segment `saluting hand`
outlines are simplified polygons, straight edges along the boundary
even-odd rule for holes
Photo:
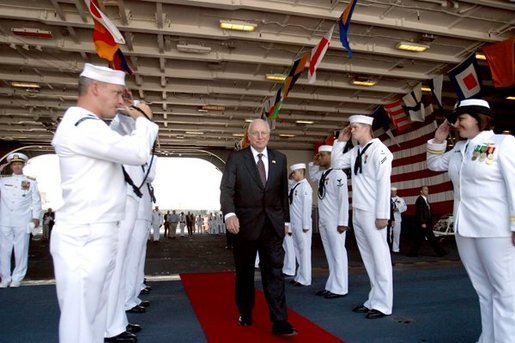
[[[436,143],[443,143],[447,138],[449,134],[450,129],[450,125],[447,120],[444,120],[444,121],[438,128],[435,132],[435,134],[434,139]]]
[[[344,129],[340,131],[340,133],[338,137],[338,141],[342,141],[346,142],[350,140],[351,136],[351,126],[349,125],[344,128]]]
[[[240,226],[238,217],[234,215],[235,216],[228,217],[226,220],[226,226],[227,230],[233,234],[238,234]]]

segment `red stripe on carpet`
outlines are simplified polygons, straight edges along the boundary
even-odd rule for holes
[[[288,314],[288,319],[299,332],[297,336],[287,337],[276,337],[271,334],[272,325],[269,319],[268,309],[264,295],[261,290],[256,289],[255,307],[253,314],[253,325],[249,327],[240,327],[237,323],[238,313],[234,298],[235,276],[233,272],[225,272],[221,273],[192,273],[180,274],[181,280],[199,321],[209,342],[243,342],[247,343],[262,342],[328,342],[344,342],[323,329],[306,318],[289,309]]]

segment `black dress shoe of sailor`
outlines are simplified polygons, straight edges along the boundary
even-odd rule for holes
[[[317,291],[315,294],[315,295],[320,296],[324,296],[330,292],[326,290],[319,290],[321,291]]]
[[[367,313],[371,310],[367,308],[367,307],[362,304],[363,305],[359,305],[355,307],[354,307],[352,311],[358,313]]]
[[[336,294],[329,291],[325,296],[324,294],[324,298],[327,299],[333,299],[340,298],[346,296],[346,294]]]
[[[146,289],[150,291],[152,290],[152,287],[149,285],[145,283],[144,282],[145,288]]]
[[[133,334],[126,331],[118,335],[113,337],[108,337],[104,338],[104,342],[137,342],[137,338],[136,335]]]
[[[146,300],[142,301],[139,304],[139,306],[145,307],[146,308],[150,306],[150,302]]]
[[[137,324],[133,324],[129,323],[126,327],[126,331],[130,333],[134,334],[141,331],[142,329],[141,325]]]
[[[150,290],[149,290],[146,288],[145,288],[140,291],[140,295],[146,295],[150,294]]]
[[[252,319],[249,317],[240,316],[238,319],[238,325],[246,327],[247,326],[251,326],[252,324]]]
[[[385,314],[377,310],[373,309],[369,311],[366,316],[367,319],[376,319],[381,318],[386,316]]]
[[[126,311],[126,312],[131,313],[145,313],[146,311],[145,307],[138,305],[137,305],[132,308]]]
[[[280,336],[292,336],[297,335],[298,331],[287,321],[283,320],[285,321],[278,321],[274,322],[272,329],[272,331],[273,335]]]

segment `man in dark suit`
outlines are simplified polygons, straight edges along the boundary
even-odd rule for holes
[[[234,246],[233,251],[236,270],[236,303],[240,313],[238,323],[242,326],[252,325],[252,312],[254,305],[254,264],[257,252],[259,251],[263,289],[269,308],[270,319],[273,323],[272,333],[281,336],[295,335],[297,332],[287,320],[284,278],[282,272],[284,253],[282,245],[289,217],[287,161],[284,154],[267,148],[270,136],[270,129],[268,123],[261,119],[256,119],[249,125],[248,132],[250,147],[232,153],[227,161],[221,183],[221,206],[225,219],[227,230],[234,235]]]
[[[408,256],[414,257],[418,257],[418,252],[425,238],[426,238],[435,252],[439,256],[443,256],[447,253],[439,244],[433,233],[432,227],[432,218],[431,207],[428,200],[429,191],[427,186],[422,186],[420,189],[420,194],[416,201],[416,228],[413,239],[413,245]]]

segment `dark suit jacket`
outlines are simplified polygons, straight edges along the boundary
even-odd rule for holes
[[[259,239],[266,218],[268,218],[280,239],[284,237],[284,224],[289,221],[289,212],[287,170],[287,163],[285,155],[277,151],[268,148],[268,178],[265,188],[261,183],[256,163],[249,147],[242,150],[231,153],[226,164],[221,183],[221,209],[224,215],[231,212],[236,214],[240,223],[240,230],[239,235],[241,239],[254,240]]]
[[[416,219],[419,226],[423,225],[421,224],[426,224],[426,228],[430,229],[432,226],[432,219],[431,210],[422,196],[419,196],[416,200]]]

